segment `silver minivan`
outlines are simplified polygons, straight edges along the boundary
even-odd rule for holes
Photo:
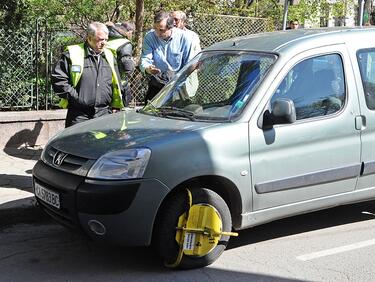
[[[81,123],[64,130],[49,141],[33,170],[33,182],[36,199],[44,211],[62,224],[79,229],[94,239],[122,245],[140,246],[153,245],[167,267],[176,268],[193,268],[206,266],[214,262],[224,250],[231,236],[237,236],[236,231],[286,217],[339,205],[369,200],[375,197],[375,28],[341,28],[337,29],[294,30],[259,34],[227,40],[207,48],[186,65],[157,96],[140,110],[126,109],[118,113]]]

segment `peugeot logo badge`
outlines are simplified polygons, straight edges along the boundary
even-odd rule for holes
[[[53,159],[53,164],[57,167],[61,166],[61,165],[68,154],[58,151],[54,156]]]

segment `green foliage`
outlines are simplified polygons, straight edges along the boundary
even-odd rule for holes
[[[16,101],[16,104],[24,104],[28,97],[22,97],[16,94],[28,92],[27,90],[32,88],[32,80],[34,75],[33,70],[33,65],[34,55],[32,52],[32,38],[30,33],[25,34],[23,31],[13,31],[0,29],[0,37],[3,38],[3,45],[0,49],[0,74],[1,78],[0,91],[0,96],[4,105],[8,101]],[[19,48],[15,46],[23,46],[23,49]]]
[[[290,6],[289,9],[288,19],[297,19],[301,24],[308,20],[313,21],[319,19],[319,17],[327,17],[330,12],[332,16],[339,18],[345,16],[347,12],[347,8],[349,0],[336,0],[335,3],[331,3],[331,1],[325,0],[301,0],[299,4],[300,5]]]
[[[5,26],[17,27],[27,23],[33,23],[38,18],[44,18],[51,27],[68,27],[74,30],[84,29],[90,21],[100,21],[104,22],[111,21],[117,22],[135,19],[136,0],[9,0],[0,2],[0,22]],[[269,18],[273,20],[275,24],[280,24],[283,14],[283,5],[280,5],[280,0],[253,0],[250,5],[247,0],[236,0],[232,1],[218,0],[177,0],[173,1],[167,0],[144,0],[144,5],[145,11],[144,18],[145,26],[151,26],[154,11],[162,9],[169,11],[176,10],[182,10],[194,13],[217,14],[223,14],[245,16]],[[338,0],[328,8],[329,0],[301,0],[299,5],[294,5],[289,7],[289,19],[297,19],[302,23],[306,20],[316,19],[319,13],[324,16],[330,8],[334,17],[341,17],[345,15],[347,6],[349,0]]]
[[[345,0],[337,0],[332,6],[332,15],[336,17],[344,17],[346,15],[347,9],[347,1]]]
[[[82,42],[83,31],[91,21],[111,22],[120,22],[130,20],[135,20],[136,0],[1,0],[0,5],[0,34],[4,40],[0,50],[0,74],[1,78],[0,91],[0,109],[10,101],[15,105],[22,105],[35,104],[34,100],[36,83],[35,66],[36,60],[38,60],[39,72],[38,81],[40,89],[40,100],[47,101],[48,95],[49,78],[44,77],[47,72],[48,62],[53,63],[61,53],[63,46]],[[260,26],[258,19],[252,24],[238,21],[232,22],[225,17],[222,22],[216,19],[213,28],[202,30],[196,23],[195,28],[202,34],[201,43],[207,46],[220,39],[237,36],[236,31],[244,30],[258,31],[253,27],[259,25],[259,30],[273,30],[281,27],[284,9],[279,0],[253,0],[250,6],[247,0],[173,0],[144,0],[144,29],[151,28],[154,12],[161,9],[168,11],[177,10],[182,10],[192,14],[195,19],[204,18],[200,21],[206,26],[210,19],[209,14],[219,14],[250,17],[266,18],[270,20],[261,22],[268,27]],[[341,17],[346,14],[347,6],[350,0],[338,0],[333,4],[329,4],[329,0],[300,0],[299,5],[289,6],[288,20],[296,19],[302,24],[325,15],[330,11],[333,16]],[[38,33],[40,40],[37,50],[41,50],[36,59],[34,47],[29,46],[30,42],[35,39],[36,21],[41,29]],[[47,48],[45,35],[54,36]],[[21,33],[23,42],[12,42]],[[16,93],[29,93],[21,96]],[[52,54],[47,54],[46,47]],[[21,60],[15,62],[15,57]]]
[[[307,20],[312,20],[317,19],[321,8],[326,2],[326,0],[301,0],[299,4],[300,5],[296,5],[290,6],[288,16],[289,20],[293,20],[296,19],[302,24]]]
[[[24,16],[27,12],[29,8],[27,0],[8,0],[4,1],[0,1],[0,20],[1,26],[6,27],[11,27],[15,28],[19,27],[22,23]]]

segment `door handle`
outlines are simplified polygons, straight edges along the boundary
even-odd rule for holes
[[[362,115],[359,115],[355,117],[355,126],[356,130],[364,130],[366,127],[366,117]]]

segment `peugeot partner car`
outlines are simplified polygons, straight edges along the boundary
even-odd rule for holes
[[[62,131],[49,141],[33,170],[33,183],[36,199],[43,210],[60,223],[81,230],[95,240],[123,245],[140,246],[153,245],[166,265],[173,268],[193,268],[206,266],[214,262],[224,250],[231,236],[237,236],[236,231],[290,216],[340,205],[369,200],[375,197],[375,28],[340,28],[285,31],[252,35],[223,41],[206,49],[189,62],[158,95],[140,110],[130,109],[75,125]]]

